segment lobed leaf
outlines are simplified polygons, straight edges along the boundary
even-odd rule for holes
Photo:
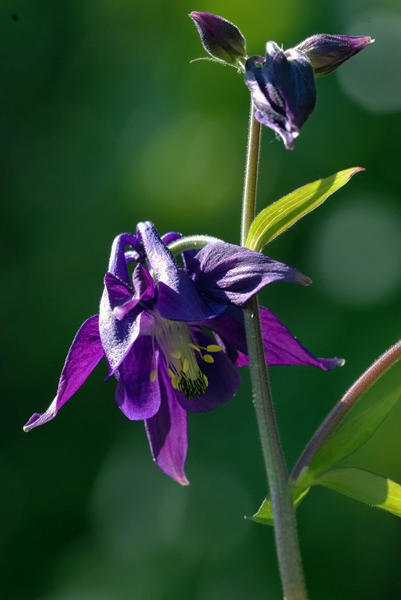
[[[359,167],[355,167],[338,172],[329,177],[310,183],[292,192],[261,211],[252,222],[245,245],[252,250],[261,251],[263,247],[294,224],[300,219],[320,205],[332,194],[347,183],[354,174],[365,169]]]
[[[327,487],[361,502],[387,511],[397,516],[401,516],[401,486],[391,480],[364,470],[355,468],[342,468],[327,472],[316,480],[314,484]]]

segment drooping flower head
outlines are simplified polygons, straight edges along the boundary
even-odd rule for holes
[[[316,98],[315,78],[331,72],[374,41],[369,36],[354,36],[319,34],[309,37],[293,48],[284,50],[272,41],[267,42],[265,57],[257,56],[248,57],[246,53],[246,40],[237,27],[221,17],[209,13],[193,12],[189,15],[194,21],[201,37],[202,44],[207,52],[221,62],[233,65],[245,72],[245,82],[250,91],[255,111],[255,117],[259,122],[275,131],[282,139],[287,150],[292,148],[302,126],[314,110]]]
[[[331,72],[372,42],[371,38],[364,36],[347,36],[319,34],[308,38],[293,48],[285,51],[273,42],[267,42],[265,58],[255,56],[247,59],[245,73],[245,82],[251,93],[253,104],[256,110],[255,117],[258,121],[275,131],[282,139],[287,150],[294,147],[294,139],[299,135],[300,129],[314,110],[316,99],[315,78]]]
[[[316,93],[314,72],[311,63],[303,53],[295,50],[286,53],[273,42],[267,42],[266,47],[266,54],[265,59],[258,57],[250,57],[246,63],[245,81],[251,93],[253,104],[255,108],[255,118],[264,125],[272,129],[280,135],[287,149],[293,149],[294,139],[298,136],[301,127],[313,111],[316,101]]]
[[[187,449],[186,411],[201,412],[208,411],[230,400],[240,388],[240,378],[237,367],[248,364],[246,341],[241,307],[264,286],[277,281],[286,281],[307,285],[311,281],[294,268],[247,249],[222,242],[209,244],[199,252],[188,251],[183,253],[183,267],[178,264],[166,245],[181,236],[172,233],[160,238],[153,224],[147,222],[138,224],[136,235],[120,234],[113,243],[99,314],[84,322],[73,341],[61,374],[57,395],[45,413],[33,415],[23,429],[28,431],[53,419],[59,410],[80,387],[100,360],[105,356],[109,369],[109,377],[114,376],[117,381],[115,398],[120,409],[131,420],[143,420],[153,456],[161,469],[168,475],[183,484],[187,483],[184,468]],[[295,364],[312,365],[322,369],[331,369],[343,363],[338,359],[318,359],[309,353],[267,309],[262,309],[261,317],[267,364]],[[129,271],[130,263],[135,263],[131,276]]]

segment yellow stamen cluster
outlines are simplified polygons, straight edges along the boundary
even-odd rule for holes
[[[155,338],[165,358],[167,365],[167,372],[171,380],[172,387],[184,393],[188,399],[196,398],[204,395],[208,386],[208,380],[206,376],[199,367],[195,354],[196,351],[200,358],[209,364],[214,363],[214,359],[210,353],[221,351],[221,347],[216,344],[211,344],[206,347],[202,347],[194,343],[189,326],[182,322],[172,321],[160,318],[155,329]],[[150,378],[152,382],[157,378],[157,371],[155,368],[151,373]]]

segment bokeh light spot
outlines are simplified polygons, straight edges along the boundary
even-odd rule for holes
[[[401,63],[399,59],[401,44],[401,16],[395,13],[383,11],[370,12],[360,16],[349,24],[348,30],[351,35],[369,35],[376,40],[374,44],[366,49],[360,54],[342,66],[338,71],[339,80],[345,92],[356,102],[370,111],[380,113],[401,111]]]
[[[312,264],[308,271],[313,277],[315,283],[323,285],[327,292],[337,300],[345,304],[365,306],[387,299],[401,286],[401,215],[382,198],[370,196],[352,200],[343,205],[323,221],[311,240],[309,248],[309,259]]]
[[[208,212],[214,212],[217,206],[221,211],[228,206],[232,207],[232,201],[238,194],[236,187],[236,179],[232,176],[233,166],[236,162],[236,152],[234,140],[230,139],[231,135],[229,126],[225,127],[221,120],[196,114],[185,114],[168,121],[150,137],[145,144],[139,162],[136,153],[126,175],[126,187],[133,192],[130,196],[138,194],[138,188],[142,190],[142,196],[151,204],[163,210],[168,206],[170,211],[176,211],[182,215],[199,216]]]

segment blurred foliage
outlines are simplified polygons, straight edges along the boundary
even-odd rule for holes
[[[230,404],[206,415],[190,415],[187,473],[192,485],[183,490],[153,466],[142,424],[127,422],[114,403],[114,382],[101,383],[107,370],[100,365],[53,423],[26,436],[21,427],[33,412],[44,410],[52,399],[67,349],[82,320],[96,312],[112,239],[121,231],[133,231],[138,220],[153,220],[160,232],[207,233],[237,243],[249,100],[247,90],[236,71],[206,62],[188,62],[204,54],[195,28],[187,15],[193,10],[211,11],[233,21],[246,36],[249,53],[261,54],[269,38],[289,48],[314,32],[373,35],[377,42],[334,74],[318,81],[318,104],[291,153],[286,152],[270,131],[264,130],[259,190],[260,208],[308,182],[352,166],[364,166],[367,171],[268,247],[272,257],[298,267],[315,281],[308,289],[285,285],[265,289],[261,299],[317,355],[346,357],[345,368],[328,373],[300,367],[272,368],[272,383],[288,464],[292,465],[316,426],[353,380],[400,335],[399,308],[401,297],[401,226],[399,149],[401,144],[400,1],[342,0],[338,2],[250,0],[247,4],[216,0],[197,7],[186,0],[138,2],[134,0],[3,0],[0,7],[0,109],[2,206],[2,363],[3,403],[1,469],[1,587],[4,598],[16,600],[129,600],[280,598],[271,531],[242,519],[254,513],[267,492],[246,371],[241,392]],[[297,513],[310,597],[368,599],[401,596],[399,569],[401,521],[323,489],[312,490]],[[398,408],[375,436],[353,458],[353,464],[401,481],[400,441],[401,412]],[[395,366],[365,400],[371,403],[399,383],[401,369]]]

